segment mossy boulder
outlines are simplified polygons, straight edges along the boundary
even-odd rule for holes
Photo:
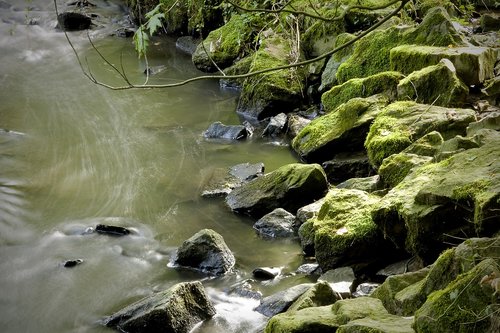
[[[428,299],[415,314],[415,321],[414,326],[417,332],[469,332],[473,331],[484,332],[491,332],[496,331],[499,317],[498,310],[500,305],[497,297],[493,295],[494,290],[489,286],[484,286],[481,282],[486,275],[491,274],[500,277],[499,263],[497,256],[496,260],[491,258],[485,259],[469,271],[460,275],[444,289],[436,291],[429,295]]]
[[[402,44],[411,44],[441,46],[463,46],[467,43],[454,26],[448,14],[444,8],[440,7],[436,7],[428,11],[421,24],[414,28],[410,27],[393,26],[385,30],[380,30],[372,32],[359,41],[355,43],[354,50],[352,56],[339,67],[337,73],[337,78],[339,83],[345,82],[353,78],[359,78],[369,76],[378,73],[391,70],[390,53],[393,48]],[[399,65],[404,66],[409,63],[404,62]]]
[[[380,300],[368,297],[360,297],[360,298],[341,300],[329,306],[311,307],[297,311],[287,312],[278,315],[271,318],[266,327],[265,333],[328,333],[337,331],[338,328],[354,320],[365,318],[378,318],[387,317],[388,315]]]
[[[373,211],[373,220],[396,245],[429,261],[433,261],[446,246],[449,235],[460,237],[478,235],[489,236],[498,230],[498,210],[500,206],[500,151],[498,147],[500,140],[498,136],[493,136],[483,146],[458,153],[443,161],[426,165],[415,170],[387,194]]]
[[[238,213],[244,213],[259,218],[277,208],[282,208],[294,213],[301,207],[323,197],[327,190],[328,186],[325,174],[320,165],[316,164],[302,164],[296,163],[283,166],[274,171],[252,180],[233,190],[226,198],[226,204],[234,211]]]
[[[375,318],[367,317],[351,321],[343,326],[340,326],[336,333],[357,333],[361,332],[374,333],[415,333],[414,329],[412,328],[413,318],[407,317],[402,317],[389,314],[376,316]]]
[[[303,69],[299,68],[282,69],[250,77],[244,80],[240,97],[237,107],[237,112],[244,117],[253,120],[261,120],[265,118],[274,116],[280,113],[288,113],[292,111],[302,102],[302,89],[304,85],[306,76]],[[290,64],[291,60],[291,50],[289,41],[285,37],[275,34],[262,40],[259,49],[254,55],[250,68],[250,72],[254,72],[271,68]]]
[[[192,56],[192,60],[195,66],[199,69],[206,72],[213,72],[218,70],[216,66],[223,68],[230,66],[239,57],[244,55],[245,46],[251,37],[253,31],[252,26],[247,20],[245,16],[237,15],[233,15],[229,21],[223,26],[210,32],[207,37],[197,46],[196,50]]]
[[[386,107],[377,117],[371,127],[365,142],[365,146],[367,150],[370,161],[375,168],[378,168],[384,159],[393,154],[398,153],[410,145],[415,141],[430,132],[437,131],[446,139],[459,135],[463,135],[468,124],[475,120],[475,112],[470,109],[449,108],[415,103],[416,102],[396,102]]]
[[[405,76],[398,72],[383,72],[364,78],[355,78],[346,82],[341,85],[335,86],[321,96],[321,100],[324,108],[324,112],[328,113],[333,111],[340,105],[354,98],[359,97],[363,98],[378,94],[383,94],[391,101],[395,99],[397,92],[396,88],[400,80]]]
[[[408,74],[426,67],[438,64],[443,59],[449,59],[453,64],[456,69],[457,76],[467,85],[476,85],[495,76],[493,71],[497,56],[497,52],[494,48],[480,47],[447,47],[433,46],[411,45],[400,45],[391,49],[390,54],[390,66],[391,70],[399,71],[404,74]]]
[[[340,299],[339,295],[332,288],[329,283],[324,281],[321,281],[316,283],[312,286],[297,299],[287,310],[287,312],[299,311],[299,310],[310,307],[316,307],[328,305],[335,303],[336,301]]]
[[[371,216],[371,211],[376,205],[380,198],[359,190],[334,188],[329,191],[317,216],[305,222],[299,229],[299,235],[304,252],[310,255],[314,254],[320,267],[324,271],[341,266],[351,266],[356,270],[362,269],[375,263],[379,263],[385,259],[390,260],[391,254],[388,249],[388,244],[384,240],[378,228],[373,222]],[[387,253],[386,258],[382,253]]]
[[[436,153],[440,150],[441,145],[443,144],[444,140],[441,134],[437,131],[433,131],[418,139],[409,146],[402,151],[403,153],[414,154],[424,156],[434,157]]]
[[[419,103],[443,106],[461,106],[465,101],[469,92],[468,87],[457,77],[454,65],[447,59],[443,59],[436,65],[427,67],[412,73],[399,82],[397,89],[398,100],[412,100]]]
[[[374,96],[369,98],[354,98],[339,106],[336,110],[318,118],[309,123],[292,141],[292,146],[301,158],[308,161],[325,161],[330,159],[342,152],[363,150],[363,144],[370,125],[381,110],[388,102],[384,96]]]
[[[378,171],[381,180],[385,186],[391,188],[395,186],[403,180],[410,172],[413,168],[424,165],[432,161],[434,158],[427,156],[423,156],[401,152],[397,154],[392,155],[384,159]]]
[[[341,183],[336,186],[338,188],[350,189],[354,189],[361,190],[367,192],[372,192],[380,189],[380,178],[379,174],[374,176],[359,178],[351,178]]]

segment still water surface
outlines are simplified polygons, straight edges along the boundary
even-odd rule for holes
[[[62,33],[55,29],[56,20],[52,1],[34,0],[0,0],[0,255],[0,326],[2,332],[111,332],[98,324],[103,317],[138,299],[183,281],[202,280],[219,313],[213,320],[197,328],[196,332],[254,332],[265,324],[265,318],[252,310],[259,302],[234,296],[227,291],[251,278],[251,270],[261,266],[279,266],[292,273],[302,262],[300,247],[296,241],[271,241],[259,238],[252,229],[253,220],[230,213],[221,199],[202,199],[199,194],[204,181],[214,169],[246,162],[264,162],[267,172],[296,161],[288,147],[257,138],[241,143],[207,142],[201,134],[214,120],[233,125],[240,122],[234,111],[238,93],[219,89],[218,82],[201,82],[166,90],[137,90],[113,91],[93,84],[83,76],[77,62]],[[209,279],[200,274],[174,268],[168,265],[177,246],[202,228],[212,228],[221,234],[237,258],[236,273],[221,278]],[[145,62],[137,58],[131,40],[109,36],[127,16],[119,0],[94,0],[98,7],[97,27],[90,32],[91,38],[112,63],[119,65],[122,60],[130,79],[138,84],[144,80]],[[150,66],[166,66],[163,72],[151,78],[151,83],[167,83],[201,74],[193,66],[189,57],[176,50],[174,42],[165,38],[155,40],[149,55]],[[69,34],[84,62],[88,64],[97,78],[110,83],[119,83],[117,76],[91,48],[84,32]],[[99,223],[116,224],[131,228],[132,235],[118,239],[84,232]],[[290,276],[271,283],[251,281],[252,287],[265,295],[303,281],[304,277]],[[70,269],[62,267],[64,260],[83,258],[83,264]],[[61,11],[66,2],[58,1]],[[112,24],[106,23],[104,17],[110,17]]]

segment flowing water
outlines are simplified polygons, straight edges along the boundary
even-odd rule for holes
[[[63,34],[55,28],[56,20],[52,0],[0,0],[0,255],[0,331],[8,332],[111,332],[98,322],[104,317],[134,301],[183,281],[201,280],[219,312],[214,319],[196,327],[195,332],[257,332],[267,319],[252,310],[259,302],[229,292],[233,287],[249,283],[253,289],[265,295],[303,281],[305,277],[289,275],[268,283],[251,280],[251,270],[263,266],[281,266],[284,272],[292,272],[303,262],[297,241],[272,241],[259,238],[252,228],[253,220],[231,213],[220,199],[202,199],[199,188],[214,169],[246,162],[263,162],[268,172],[295,160],[288,147],[257,138],[238,143],[208,142],[201,135],[214,120],[233,125],[240,122],[234,111],[238,93],[220,90],[217,82],[199,82],[173,89],[113,91],[94,84],[84,77],[76,59]],[[203,228],[212,228],[222,235],[237,259],[235,272],[221,278],[208,278],[201,274],[173,267],[169,263],[177,247],[186,239]],[[93,11],[100,15],[90,36],[109,61],[125,69],[130,80],[140,84],[144,79],[145,62],[137,58],[131,40],[109,35],[126,19],[126,10],[119,0],[92,0],[98,7]],[[167,83],[201,74],[193,66],[189,57],[177,51],[172,40],[161,38],[153,40],[148,59],[151,66],[163,65],[166,70],[150,78],[150,83]],[[96,78],[108,83],[120,84],[118,75],[92,49],[84,31],[68,34],[80,54],[83,66],[89,66]],[[108,237],[87,231],[99,223],[122,225],[134,231],[129,237]],[[84,263],[72,268],[63,267],[64,261],[81,258]],[[60,11],[65,9],[65,2],[58,1]]]

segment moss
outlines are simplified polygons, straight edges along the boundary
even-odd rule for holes
[[[426,156],[433,157],[438,151],[440,147],[444,142],[443,138],[439,132],[434,131],[425,135],[414,142],[408,147],[403,150],[404,153],[414,154],[422,156]]]
[[[315,307],[307,308],[294,312],[286,312],[272,317],[267,324],[265,329],[265,333],[300,333],[315,332],[319,333],[324,332],[330,332],[335,331],[339,324],[337,317],[333,314],[331,306],[322,306],[320,307]]]
[[[338,299],[338,294],[333,291],[329,283],[325,281],[321,281],[323,282],[318,282],[303,294],[288,308],[287,312],[298,311],[305,308],[323,306],[327,305],[332,304]]]
[[[332,88],[327,92],[323,94],[321,99],[326,113],[330,112],[336,109],[339,105],[348,101],[353,98],[360,97],[366,97],[382,93],[389,97],[390,100],[394,99],[396,92],[396,87],[401,79],[403,79],[403,75],[397,72],[384,72],[361,79],[352,79],[341,85],[336,86]]]
[[[403,180],[410,172],[414,168],[430,162],[433,159],[430,157],[425,157],[417,155],[405,153],[399,153],[390,156],[384,159],[378,171],[382,182],[387,186],[391,188],[395,186]]]

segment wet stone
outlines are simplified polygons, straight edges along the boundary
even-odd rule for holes
[[[95,227],[95,231],[100,234],[104,234],[112,236],[123,236],[131,234],[129,229],[123,227],[110,225],[99,224]]]
[[[63,267],[67,268],[71,268],[81,264],[83,263],[83,259],[71,259],[73,260],[68,260],[63,263]]]
[[[262,267],[254,269],[252,273],[254,277],[255,278],[259,280],[271,280],[278,276],[281,272],[281,269],[278,267]]]

